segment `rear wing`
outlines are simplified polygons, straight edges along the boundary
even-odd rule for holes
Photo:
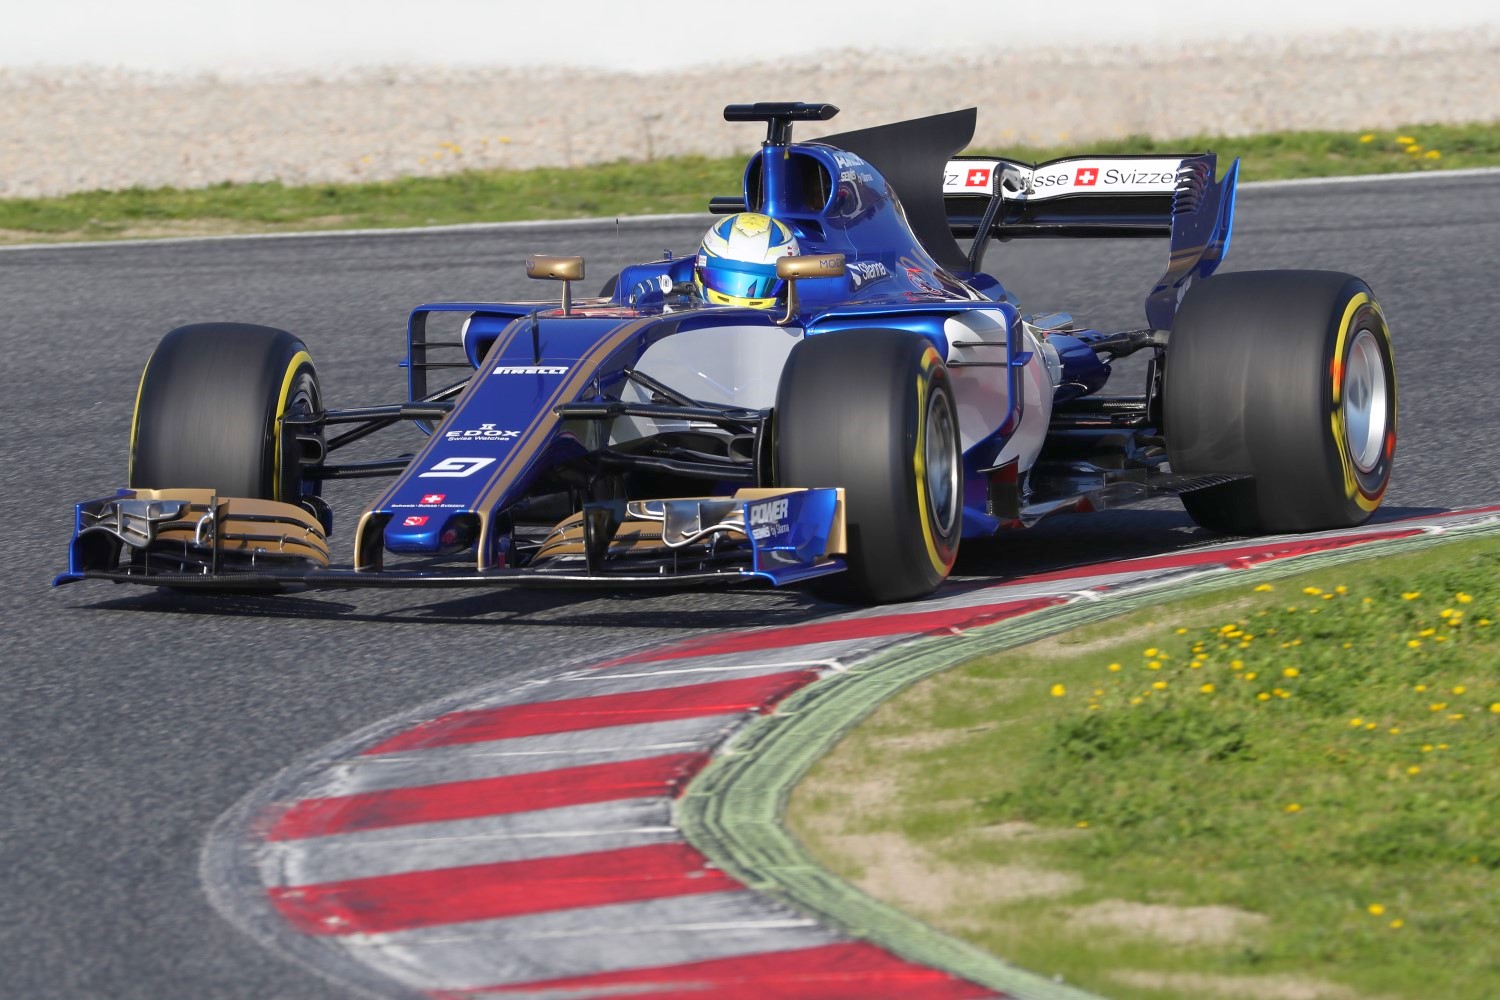
[[[1170,329],[1177,305],[1192,280],[1210,276],[1226,254],[1231,235],[1238,164],[1236,159],[1221,179],[1215,179],[1216,155],[1209,153],[1170,156],[1100,155],[1070,157],[1034,164],[1001,157],[953,157],[947,162],[942,187],[945,214],[954,237],[973,239],[968,254],[969,271],[978,274],[989,241],[1028,238],[1119,238],[1164,237],[1171,241],[1169,267],[1147,298],[1146,316],[1154,329]]]

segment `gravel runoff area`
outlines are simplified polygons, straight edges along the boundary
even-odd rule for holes
[[[730,67],[694,66],[672,74],[494,68],[485,70],[371,69],[324,77],[173,77],[95,69],[37,72],[0,69],[0,197],[48,196],[83,190],[277,180],[297,184],[447,174],[465,169],[562,165],[685,154],[725,155],[753,149],[759,130],[718,120],[722,105],[753,100],[827,100],[845,109],[827,133],[972,105],[981,107],[977,145],[1054,144],[1139,133],[1161,138],[1199,133],[1231,135],[1286,129],[1376,129],[1431,122],[1494,121],[1500,103],[1500,32],[1486,31],[1408,36],[1351,33],[1328,37],[1130,47],[1063,48],[1054,40],[1021,39],[997,53],[964,52],[943,58],[847,51]]]

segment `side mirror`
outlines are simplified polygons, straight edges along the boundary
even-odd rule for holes
[[[526,258],[526,268],[528,277],[536,279],[560,280],[564,282],[561,307],[563,315],[569,315],[571,311],[571,282],[584,279],[585,273],[585,265],[584,258],[580,256],[531,255]]]
[[[788,282],[785,316],[777,322],[781,325],[787,325],[793,321],[798,310],[797,281],[801,279],[816,279],[846,276],[847,270],[845,255],[837,254],[788,256],[777,259],[777,277]]]

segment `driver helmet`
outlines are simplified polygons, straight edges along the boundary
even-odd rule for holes
[[[708,303],[765,308],[773,307],[784,282],[776,276],[776,263],[779,257],[799,254],[799,247],[790,229],[782,223],[764,214],[746,212],[731,215],[713,225],[700,244],[694,268],[694,283],[700,296]]]

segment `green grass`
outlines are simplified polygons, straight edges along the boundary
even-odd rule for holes
[[[745,159],[738,156],[720,159],[689,157],[640,162],[619,162],[579,168],[474,171],[436,178],[408,178],[385,182],[287,187],[278,183],[224,184],[198,189],[169,188],[80,193],[62,197],[0,199],[0,242],[94,239],[173,234],[295,231],[705,211],[709,196],[738,192]],[[1366,142],[1360,133],[1288,132],[1237,138],[1195,136],[1165,141],[1140,136],[1054,148],[1015,147],[1002,151],[1015,158],[1040,160],[1073,153],[1155,152],[1212,149],[1224,159],[1241,156],[1244,180],[1286,178],[1500,165],[1500,123],[1468,125],[1426,125],[1376,133]],[[1413,138],[1420,152],[1410,153],[1397,138]]]
[[[1157,608],[957,668],[911,690],[883,708],[822,762],[794,795],[791,826],[836,872],[888,894],[923,918],[1021,966],[1119,998],[1276,995],[1275,984],[1340,984],[1362,996],[1489,1000],[1500,995],[1500,591],[1500,540],[1487,540],[1361,563]],[[1088,924],[1104,900],[1118,912],[1154,915],[1185,935],[1214,917],[1226,920],[1222,939],[1183,943],[1116,923]],[[899,838],[916,872],[897,885],[889,874],[892,838]]]

